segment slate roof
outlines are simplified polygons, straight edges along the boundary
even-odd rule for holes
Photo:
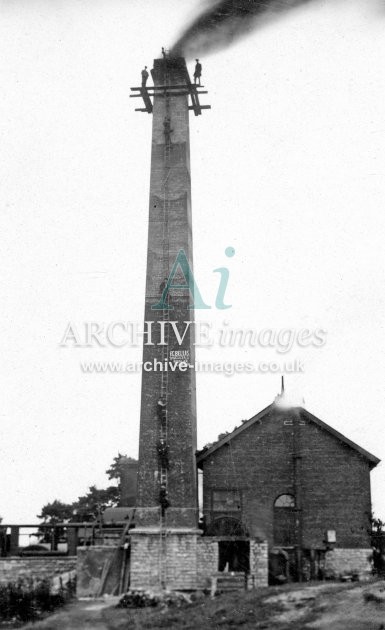
[[[231,432],[223,436],[207,448],[197,452],[197,462],[198,466],[210,455],[244,431],[248,430],[252,426],[266,416],[272,411],[276,409],[275,403],[273,403],[248,420],[243,422],[241,426],[237,427]],[[304,417],[332,435],[341,442],[345,444],[357,452],[369,462],[370,468],[374,468],[381,460],[361,447],[332,427],[318,418],[302,407],[296,407]]]

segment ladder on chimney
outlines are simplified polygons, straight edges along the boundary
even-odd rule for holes
[[[165,177],[163,185],[163,252],[164,278],[168,277],[169,273],[169,239],[168,228],[170,203],[168,197],[168,181],[171,170],[170,157],[171,159],[171,142],[170,135],[165,127],[164,162],[164,167]],[[162,312],[162,319],[164,323],[164,344],[162,347],[162,359],[163,369],[161,373],[161,399],[165,404],[164,414],[161,420],[160,431],[160,438],[168,448],[168,387],[169,383],[168,374],[168,369],[164,369],[169,359],[169,311],[166,307]],[[166,588],[167,578],[167,534],[165,509],[162,506],[160,521],[160,579],[162,588]],[[160,486],[165,489],[165,499],[167,498],[168,478],[168,469],[166,461],[162,458],[160,468]],[[169,96],[165,93],[165,113],[168,120],[170,108]],[[168,86],[170,82],[169,74],[166,65],[165,76],[165,85]]]
[[[168,218],[170,206],[168,196],[168,180],[171,169],[170,161],[171,151],[171,145],[170,134],[165,133],[164,157],[165,175],[163,186],[163,232],[162,236],[163,250],[164,278],[168,277],[169,271],[169,247]],[[165,410],[160,429],[160,437],[167,445],[167,421],[168,411],[167,407],[168,387],[168,370],[164,369],[169,357],[168,350],[169,352],[169,311],[166,307],[162,313],[162,319],[164,323],[164,345],[162,345],[162,359],[163,369],[161,373],[161,399],[166,405]],[[160,473],[160,483],[167,486],[167,466],[161,466]],[[169,116],[169,97],[165,96],[166,116]],[[169,82],[169,74],[166,69],[165,78],[166,86]]]

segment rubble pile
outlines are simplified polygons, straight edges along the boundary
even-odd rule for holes
[[[140,590],[134,590],[128,592],[122,596],[118,604],[118,608],[136,608],[153,607],[158,606],[163,608],[176,607],[177,608],[191,604],[195,597],[188,594],[176,591],[162,591]]]

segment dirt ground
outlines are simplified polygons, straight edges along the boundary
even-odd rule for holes
[[[67,606],[59,612],[40,622],[23,626],[23,630],[141,630],[167,628],[195,630],[208,629],[218,630],[240,627],[244,630],[385,630],[385,581],[378,581],[368,584],[320,584],[298,585],[287,587],[273,587],[245,593],[233,593],[219,596],[214,599],[205,598],[183,608],[171,608],[167,609],[151,608],[135,610],[120,609],[116,608],[116,601],[79,601]]]

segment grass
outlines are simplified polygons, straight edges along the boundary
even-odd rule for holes
[[[240,628],[244,630],[366,630],[379,630],[385,620],[385,607],[366,594],[370,592],[377,592],[384,588],[384,581],[372,584],[342,583],[314,583],[289,585],[281,587],[271,587],[249,592],[238,592],[225,594],[215,598],[203,597],[186,606],[165,608],[157,607],[134,609],[124,609],[115,607],[107,601],[81,601],[70,604],[44,620],[28,625],[25,630],[73,630],[77,628],[84,630],[158,630],[162,629],[181,630],[220,630]]]
[[[273,603],[267,602],[273,595],[293,591],[293,587],[271,587],[267,589],[259,589],[258,591],[229,593],[212,599],[208,598],[201,599],[186,607],[174,609],[170,608],[161,610],[150,608],[137,610],[127,609],[105,609],[101,614],[108,630],[154,630],[170,628],[176,628],[186,630],[234,628],[242,627],[243,630],[272,629],[272,618],[276,615],[284,615],[287,608],[284,603],[278,601]],[[279,629],[289,628],[293,630],[299,630],[298,621],[285,624],[279,623]],[[310,616],[312,604],[307,603]]]

